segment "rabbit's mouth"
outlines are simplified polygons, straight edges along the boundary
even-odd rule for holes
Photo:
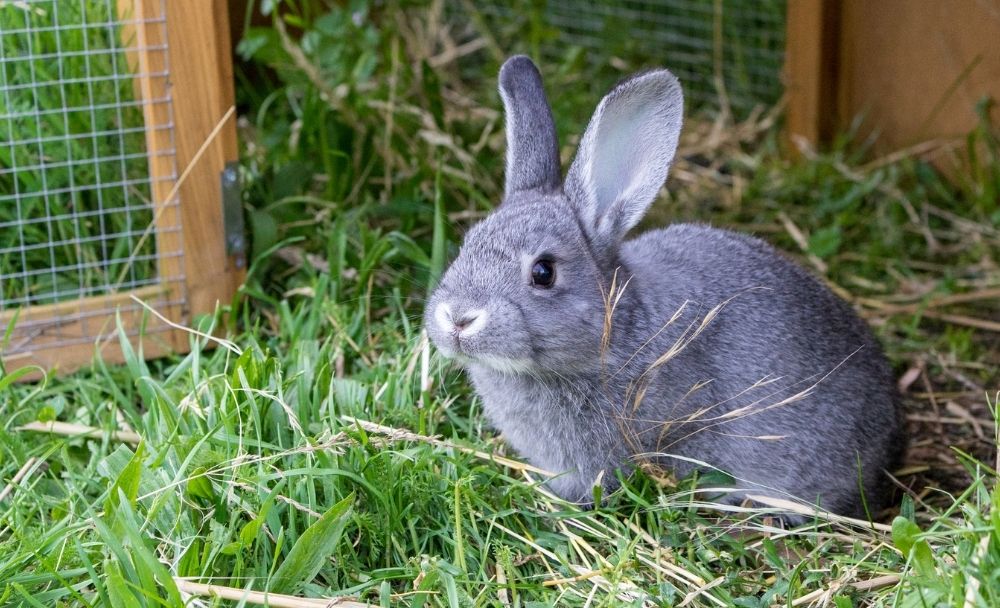
[[[454,360],[466,368],[475,367],[488,369],[506,374],[524,373],[529,372],[537,367],[534,361],[528,356],[519,356],[513,353],[484,352],[484,345],[479,343],[472,336],[468,336],[458,331],[454,331],[445,336],[431,336],[440,353],[446,357]]]

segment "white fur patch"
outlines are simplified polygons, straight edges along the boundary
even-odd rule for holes
[[[471,358],[474,362],[499,372],[511,374],[525,372],[531,370],[533,365],[530,359],[521,359],[501,357],[492,355],[477,355]]]
[[[449,333],[454,330],[454,325],[452,321],[451,309],[450,305],[444,302],[440,302],[436,307],[434,313],[434,319],[440,329],[445,332]]]

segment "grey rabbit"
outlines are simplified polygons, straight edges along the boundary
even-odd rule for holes
[[[425,328],[438,350],[465,365],[491,424],[533,465],[557,473],[548,486],[567,501],[592,502],[595,482],[609,493],[643,459],[683,476],[707,464],[733,476],[722,501],[737,502],[750,495],[803,499],[835,513],[863,515],[863,499],[872,513],[884,504],[889,486],[886,471],[896,464],[903,442],[894,378],[877,342],[866,324],[822,283],[760,239],[703,225],[678,224],[625,239],[658,195],[676,151],[682,123],[683,95],[679,81],[666,69],[639,73],[617,84],[598,105],[563,183],[555,128],[539,72],[528,57],[514,55],[500,68],[499,87],[506,115],[506,172],[503,204],[468,232],[460,251],[427,302]]]

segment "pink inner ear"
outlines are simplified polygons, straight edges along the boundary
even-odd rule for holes
[[[620,84],[601,101],[583,136],[577,155],[566,179],[565,191],[571,197],[584,224],[598,238],[616,241],[638,222],[654,199],[663,183],[677,147],[683,112],[683,94],[678,80],[664,69],[639,75]]]
[[[593,175],[596,196],[601,215],[606,214],[611,206],[627,195],[634,195],[636,187],[641,185],[642,177],[653,160],[650,156],[655,153],[647,140],[653,135],[657,100],[651,99],[647,91],[641,91],[636,95],[609,105],[602,114],[597,133]]]
[[[655,198],[665,179],[676,149],[680,129],[683,100],[677,81],[667,72],[654,72],[623,84],[603,100],[590,127],[595,132],[584,137],[583,145],[592,148],[579,153],[585,161],[583,183],[591,186],[592,216],[597,229],[626,231],[637,223]]]

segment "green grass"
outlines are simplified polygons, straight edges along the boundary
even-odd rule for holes
[[[103,293],[123,279],[126,285],[146,284],[154,279],[156,267],[153,238],[139,248],[139,237],[151,222],[148,170],[142,112],[122,47],[126,44],[119,28],[103,25],[118,20],[112,3],[57,0],[28,3],[0,0],[0,278],[0,301],[11,306],[48,303]]]
[[[826,151],[793,163],[780,154],[778,132],[764,117],[726,127],[723,140],[712,140],[706,119],[692,119],[668,191],[648,223],[694,219],[756,232],[795,255],[852,300],[880,334],[899,374],[911,379],[904,396],[914,442],[900,480],[909,490],[880,526],[822,519],[788,532],[760,510],[722,512],[695,501],[696,478],[675,482],[654,471],[635,475],[599,509],[585,512],[546,495],[532,472],[489,456],[515,457],[487,427],[479,403],[457,369],[429,352],[420,332],[421,301],[465,228],[489,209],[498,196],[504,138],[493,80],[499,59],[487,49],[431,68],[451,32],[423,8],[319,11],[286,3],[288,40],[275,29],[252,30],[240,47],[250,61],[240,69],[244,170],[255,257],[241,298],[228,312],[227,340],[210,349],[194,336],[191,354],[149,362],[127,349],[128,361],[30,385],[0,382],[0,489],[22,469],[25,473],[0,504],[0,606],[179,606],[190,582],[308,597],[354,596],[377,606],[669,606],[869,606],[992,606],[1000,602],[1000,493],[996,488],[996,434],[1000,357],[996,331],[973,326],[997,322],[994,291],[1000,284],[1000,162],[996,130],[985,123],[966,142],[983,164],[961,168],[951,183],[920,159],[881,163],[849,136]],[[603,88],[624,74],[597,62],[590,68],[544,65],[567,155]],[[70,438],[16,430],[22,424],[53,419],[103,429],[98,438]],[[505,53],[524,49],[496,32],[494,43]],[[122,442],[109,431],[134,430],[142,445]],[[205,332],[223,320],[205,317],[192,324]],[[241,605],[207,598],[204,605]]]

